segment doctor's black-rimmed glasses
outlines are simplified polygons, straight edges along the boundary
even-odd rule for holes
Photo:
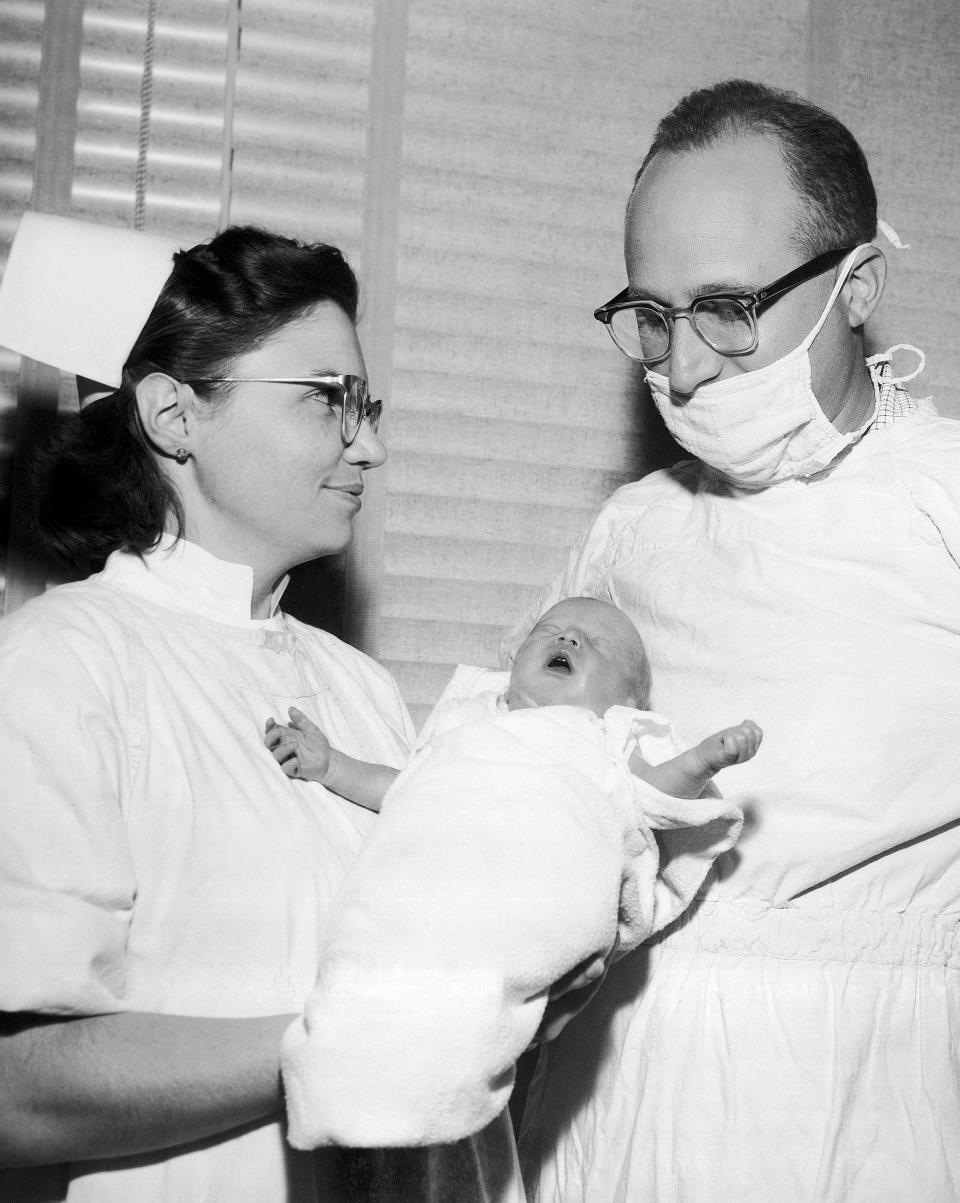
[[[697,297],[688,307],[668,307],[644,298],[630,298],[629,287],[594,312],[594,317],[605,325],[618,348],[629,357],[645,364],[654,364],[666,358],[671,350],[673,325],[678,318],[687,317],[699,337],[717,353],[729,356],[749,354],[757,348],[758,340],[757,313],[790,291],[835,266],[855,248],[849,246],[823,253],[794,269],[764,288],[754,291],[713,293]]]

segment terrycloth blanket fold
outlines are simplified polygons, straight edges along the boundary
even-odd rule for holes
[[[513,1085],[515,1061],[532,1040],[543,1015],[549,987],[562,975],[596,952],[628,952],[686,908],[714,859],[735,842],[742,822],[739,811],[716,797],[687,801],[665,796],[629,773],[626,761],[638,741],[646,759],[657,763],[679,751],[666,719],[615,706],[602,719],[577,707],[555,707],[495,713],[488,718],[457,724],[428,740],[391,787],[373,831],[343,883],[325,938],[318,978],[303,1014],[284,1035],[282,1062],[291,1143],[300,1149],[333,1143],[357,1146],[415,1145],[453,1141],[480,1130],[504,1109]]]

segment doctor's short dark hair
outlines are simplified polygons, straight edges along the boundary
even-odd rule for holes
[[[236,226],[174,256],[173,268],[125,364],[120,388],[83,409],[40,458],[41,485],[38,518],[41,535],[60,559],[87,572],[116,549],[142,552],[155,545],[171,518],[182,532],[182,511],[178,495],[161,470],[142,430],[136,403],[136,386],[151,372],[162,372],[182,381],[207,381],[230,375],[229,366],[238,356],[257,349],[264,341],[322,301],[332,301],[356,324],[359,288],[355,274],[337,248],[323,243],[307,243],[252,226]],[[217,388],[196,385],[198,398],[218,405]]]
[[[877,196],[864,152],[849,130],[832,114],[796,94],[753,81],[732,78],[689,93],[660,122],[634,182],[639,181],[653,157],[660,152],[682,153],[704,149],[726,137],[766,136],[777,140],[790,182],[803,203],[804,211],[795,234],[798,250],[811,258],[825,251],[872,241],[877,229]]]

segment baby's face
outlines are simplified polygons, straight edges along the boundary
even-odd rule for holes
[[[639,635],[624,613],[612,605],[592,598],[578,597],[563,600],[542,615],[527,636],[515,657],[506,698],[509,709],[554,705],[569,705],[587,708],[602,716],[611,705],[643,706],[647,700],[638,697],[638,667],[646,657]]]

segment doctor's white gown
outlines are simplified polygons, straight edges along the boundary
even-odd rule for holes
[[[718,787],[745,812],[744,834],[693,908],[665,933],[612,968],[600,994],[541,1055],[521,1135],[521,1162],[532,1199],[547,1203],[956,1203],[960,1192],[960,425],[921,408],[869,434],[825,475],[756,492],[736,491],[690,461],[622,488],[608,502],[543,605],[563,595],[587,593],[610,599],[634,617],[653,667],[653,705],[671,716],[686,743],[749,715],[762,726],[765,740],[755,760],[719,776]]]

